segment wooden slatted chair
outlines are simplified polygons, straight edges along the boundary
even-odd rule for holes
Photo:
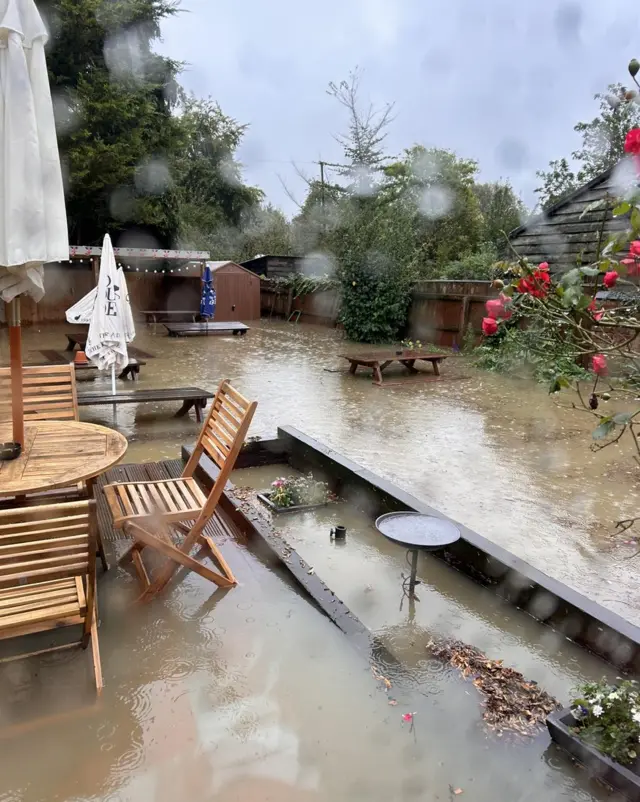
[[[26,422],[34,420],[79,420],[75,376],[75,370],[72,364],[65,365],[37,366],[23,366],[23,377],[24,418]],[[0,419],[11,419],[11,378],[10,367],[0,368]]]
[[[74,365],[72,363],[63,365],[39,366],[23,366],[23,392],[24,418],[26,422],[37,420],[79,420],[79,414]],[[46,493],[32,494],[18,499],[11,499],[7,502],[10,507],[18,504],[38,504],[89,497],[91,493],[86,482],[80,482],[76,485],[57,489]],[[11,417],[11,378],[10,367],[0,368],[0,420]],[[101,536],[98,531],[98,551],[104,570],[108,570],[108,564]],[[2,502],[0,508],[8,505]]]
[[[96,526],[95,501],[86,499],[67,503],[18,508],[0,511],[0,639],[16,637],[66,626],[79,625],[83,631],[81,641],[22,654],[6,660],[12,660],[81,645],[85,649],[91,641],[96,685],[99,692],[103,686],[96,623]]]
[[[214,512],[244,441],[258,402],[250,402],[232,387],[228,380],[224,380],[217,391],[193,452],[180,478],[155,481],[111,484],[103,487],[116,529],[120,527],[133,537],[135,543],[122,557],[121,562],[132,560],[143,586],[141,601],[148,600],[164,588],[180,565],[187,567],[221,587],[229,587],[238,583],[211,536],[204,534],[204,529]],[[220,471],[207,497],[194,479],[194,473],[203,454],[207,455]],[[142,561],[141,553],[145,547],[152,547],[168,558],[155,579],[151,580]],[[196,544],[212,557],[222,573],[213,571],[191,556],[190,552]],[[179,533],[185,536],[179,547],[173,544],[173,536]]]

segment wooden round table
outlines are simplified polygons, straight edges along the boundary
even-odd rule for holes
[[[8,461],[0,461],[0,496],[16,496],[74,485],[78,482],[88,480],[101,474],[119,461],[125,454],[128,444],[126,438],[117,431],[95,424],[73,421],[34,421],[25,423],[25,443],[19,458]],[[3,422],[0,426],[0,442],[12,441],[12,424]]]

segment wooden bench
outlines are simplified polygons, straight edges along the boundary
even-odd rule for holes
[[[174,337],[188,335],[205,335],[224,332],[231,332],[235,335],[245,335],[249,328],[247,325],[239,322],[195,322],[193,323],[164,323],[169,335]]]
[[[65,352],[73,351],[77,346],[80,350],[84,350],[86,345],[88,333],[84,330],[79,332],[71,332],[66,334],[68,342]],[[127,348],[128,354],[138,360],[138,364],[146,364],[140,360],[154,358],[154,354],[145,351],[134,346],[128,345]]]
[[[393,350],[389,349],[381,351],[375,351],[359,354],[346,354],[340,355],[350,362],[350,373],[355,374],[359,366],[373,370],[374,384],[382,385],[382,372],[391,364],[397,361],[415,375],[419,372],[414,366],[416,361],[426,361],[432,364],[433,372],[436,376],[440,375],[439,365],[449,354],[437,353],[430,353],[426,351],[403,349]]]
[[[193,387],[185,387],[181,388],[163,388],[134,390],[123,392],[118,392],[114,395],[107,392],[92,392],[78,393],[78,405],[82,406],[173,401],[178,400],[183,402],[175,417],[183,417],[193,406],[197,420],[201,422],[201,414],[209,399],[214,398],[214,394],[201,388]]]
[[[145,321],[148,325],[151,322],[155,323],[173,320],[178,320],[181,318],[195,322],[199,314],[199,311],[185,310],[145,310],[140,313],[145,316]]]
[[[96,365],[89,361],[85,363],[78,363],[73,361],[68,355],[68,351],[62,352],[49,349],[41,349],[40,353],[52,364],[60,365],[65,364],[73,364],[76,370],[96,372],[98,369]],[[141,371],[139,367],[147,364],[144,360],[139,360],[134,358],[130,358],[129,363],[117,377],[124,380],[130,377],[134,382]]]

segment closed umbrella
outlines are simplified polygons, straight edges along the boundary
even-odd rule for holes
[[[101,256],[98,284],[89,324],[89,329],[85,350],[86,355],[102,370],[111,370],[112,378],[112,393],[115,394],[115,374],[122,371],[128,363],[127,343],[133,339],[135,332],[123,271],[116,268],[115,258],[109,234],[104,237]]]
[[[0,297],[9,304],[8,316],[11,358],[13,439],[22,445],[25,441],[22,411],[22,368],[19,297],[27,293],[38,302],[44,294],[43,263],[66,260],[69,253],[64,193],[44,48],[48,38],[44,24],[33,0],[3,0],[0,4],[0,156],[2,163],[0,174]]]
[[[215,317],[216,297],[210,267],[206,264],[202,279],[202,290],[200,306],[200,316],[206,319]]]

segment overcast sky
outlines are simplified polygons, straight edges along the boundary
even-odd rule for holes
[[[305,184],[297,177],[292,161],[310,175],[318,175],[317,160],[340,161],[342,151],[331,135],[346,130],[346,111],[325,93],[328,82],[342,80],[357,64],[362,70],[362,100],[381,104],[395,100],[397,115],[388,137],[389,152],[396,153],[415,143],[451,148],[461,155],[479,160],[482,179],[508,178],[529,205],[534,204],[535,170],[544,168],[550,159],[568,155],[580,142],[572,128],[576,121],[596,116],[593,94],[614,81],[627,82],[626,66],[631,57],[640,57],[640,12],[635,2],[620,0],[408,0],[183,0],[183,12],[164,24],[162,51],[188,63],[181,82],[198,95],[218,100],[224,112],[250,125],[239,153],[247,180],[263,188],[269,200],[291,214],[297,210],[283,189],[280,178],[302,202]]]

